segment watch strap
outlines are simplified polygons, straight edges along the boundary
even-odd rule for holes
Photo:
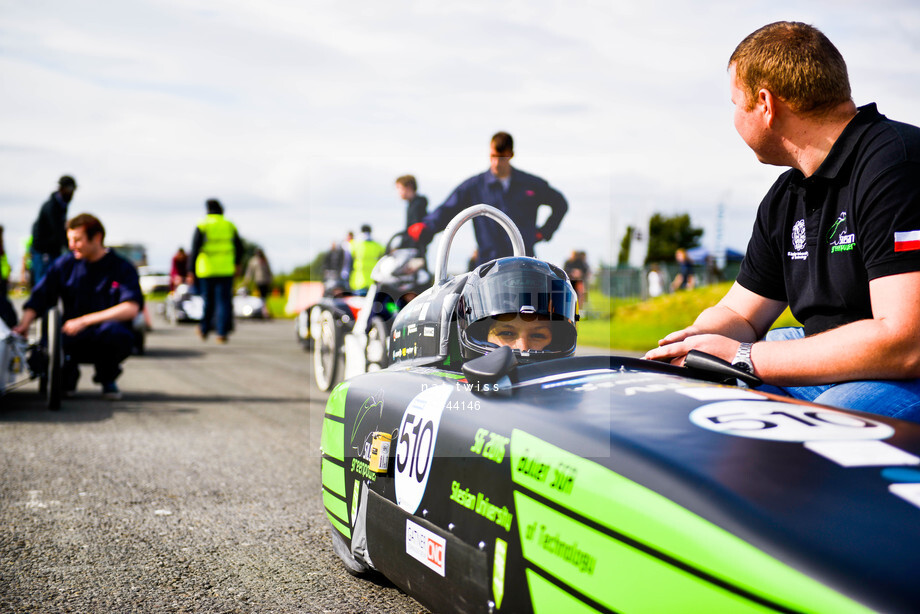
[[[739,347],[733,360],[732,365],[743,369],[748,372],[753,374],[754,371],[751,356],[751,352],[753,343],[747,342],[742,342]]]

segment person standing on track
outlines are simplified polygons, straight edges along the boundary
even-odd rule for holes
[[[234,224],[223,216],[223,207],[217,199],[206,200],[207,216],[200,221],[194,233],[189,260],[194,265],[189,275],[193,277],[204,303],[202,317],[199,327],[199,335],[202,340],[206,340],[213,326],[216,330],[218,343],[226,343],[232,326],[232,292],[233,280],[241,271],[244,247]]]
[[[377,262],[385,253],[385,249],[383,245],[371,238],[372,228],[366,224],[361,227],[361,238],[351,241],[351,271],[349,280],[352,291],[359,294],[366,293],[367,289],[372,284],[371,274]]]
[[[32,241],[30,249],[31,261],[31,283],[33,287],[38,284],[52,262],[68,249],[68,242],[66,230],[67,210],[77,187],[75,179],[67,174],[59,178],[59,187],[42,206],[38,216],[32,227]]]
[[[433,235],[443,230],[452,218],[464,209],[481,203],[492,205],[510,217],[521,233],[527,256],[534,256],[534,244],[539,241],[549,241],[559,226],[568,208],[565,198],[541,178],[521,171],[511,166],[511,160],[514,156],[513,139],[507,132],[497,132],[490,141],[490,169],[465,181],[456,188],[443,204],[426,216],[423,221],[409,226],[408,233],[413,240],[427,244]],[[473,222],[478,248],[478,264],[513,254],[511,241],[498,223],[485,217],[477,217]],[[551,208],[551,213],[542,227],[537,228],[537,212],[542,205]]]
[[[417,223],[422,222],[427,213],[428,201],[426,197],[417,193],[417,183],[416,178],[412,175],[404,175],[396,178],[396,187],[399,197],[407,202],[406,217],[406,229]]]

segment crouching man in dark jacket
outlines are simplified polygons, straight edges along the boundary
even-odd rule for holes
[[[120,365],[131,353],[133,341],[131,322],[144,305],[136,269],[130,262],[104,246],[105,231],[100,221],[92,215],[83,213],[67,222],[67,236],[70,253],[55,260],[24,306],[22,318],[13,331],[25,336],[31,323],[60,300],[63,306],[62,347],[65,355],[63,373],[65,394],[74,392],[79,378],[79,363],[92,363],[95,368],[95,381],[101,384],[104,397],[113,400],[119,399],[121,394],[115,382],[121,371]]]

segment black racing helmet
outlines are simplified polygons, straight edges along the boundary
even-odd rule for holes
[[[519,362],[525,362],[570,356],[575,352],[577,334],[575,324],[578,318],[578,310],[576,293],[563,270],[544,261],[528,257],[508,257],[491,261],[476,268],[470,273],[457,305],[458,336],[463,358],[467,360],[482,356],[494,350],[499,345],[488,341],[489,330],[499,316],[518,315],[524,320],[537,319],[549,321],[552,335],[548,345],[540,350],[513,350]]]

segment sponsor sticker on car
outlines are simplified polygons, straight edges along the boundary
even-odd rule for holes
[[[441,576],[445,578],[446,544],[445,539],[417,524],[408,518],[406,524],[405,542],[407,554]]]

